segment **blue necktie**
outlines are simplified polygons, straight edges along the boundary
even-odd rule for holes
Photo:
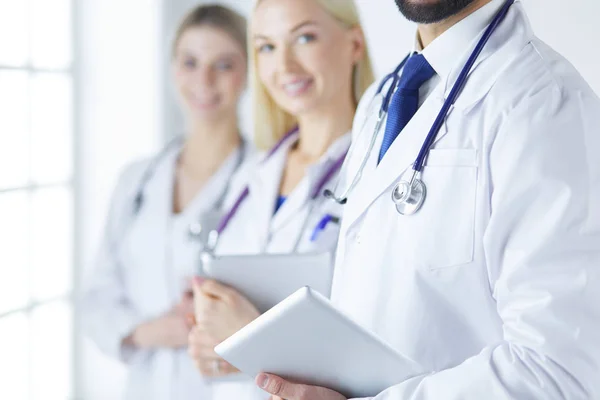
[[[417,112],[419,104],[419,90],[422,84],[434,76],[435,72],[423,55],[419,54],[410,57],[407,61],[402,71],[397,90],[394,94],[389,107],[389,112],[387,118],[385,132],[379,155],[379,163],[396,138]]]

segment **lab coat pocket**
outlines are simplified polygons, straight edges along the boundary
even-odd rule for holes
[[[340,218],[333,214],[324,214],[327,215],[331,215],[332,219],[327,223],[323,224],[324,215],[318,215],[318,220],[315,213],[315,218],[311,218],[308,224],[310,228],[305,230],[299,250],[301,252],[334,252],[336,248],[339,237],[340,227]]]
[[[421,210],[413,217],[414,231],[418,237],[416,238],[417,262],[423,267],[429,270],[435,270],[468,264],[473,260],[474,246],[475,212],[477,181],[477,151],[473,149],[432,149],[427,159],[422,178],[427,187],[427,197]]]
[[[335,251],[339,237],[340,225],[340,221],[336,221],[330,223],[322,230],[316,235],[312,231],[310,240],[313,246],[313,251]]]

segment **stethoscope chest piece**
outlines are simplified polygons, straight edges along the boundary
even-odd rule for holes
[[[392,192],[392,199],[396,207],[397,212],[402,215],[412,215],[419,211],[423,204],[426,197],[426,187],[421,179],[416,178],[412,180],[412,186],[409,181],[403,180],[397,183]]]

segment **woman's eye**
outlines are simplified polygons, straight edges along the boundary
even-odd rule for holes
[[[232,69],[233,67],[233,63],[229,62],[218,62],[216,65],[216,69],[220,71],[228,71]]]
[[[266,53],[271,52],[274,50],[274,46],[270,44],[264,44],[260,46],[259,45],[258,52],[261,53]]]
[[[302,44],[310,43],[316,39],[316,36],[312,34],[304,34],[298,37],[298,42]]]
[[[185,59],[183,65],[188,69],[194,69],[196,66],[196,60],[192,59]]]

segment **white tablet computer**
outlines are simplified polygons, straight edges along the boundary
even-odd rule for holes
[[[261,372],[273,373],[296,382],[326,387],[337,391],[348,397],[371,397],[398,383],[425,372],[417,363],[399,354],[381,340],[335,309],[327,299],[309,288],[302,288],[276,306],[217,346],[214,350],[230,363],[248,375],[254,377]]]
[[[300,288],[307,286],[329,298],[332,283],[333,269],[332,255],[329,251],[324,253],[239,255],[203,257],[202,266],[204,275],[234,288],[251,301],[260,312],[264,312],[280,302]]]

